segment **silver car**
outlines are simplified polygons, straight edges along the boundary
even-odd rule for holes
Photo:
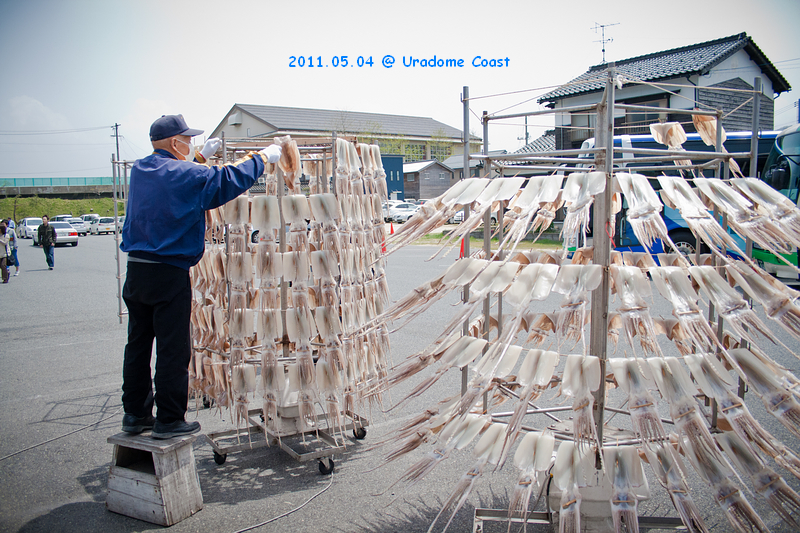
[[[74,246],[78,246],[78,238],[79,238],[77,230],[67,222],[59,221],[55,221],[48,223],[56,230],[56,245],[65,244],[71,244]],[[33,245],[37,247],[40,243],[38,241],[38,234],[34,232],[33,239]]]
[[[21,238],[32,239],[38,228],[42,223],[42,218],[30,217],[21,220],[17,226],[16,231],[17,236]]]
[[[88,234],[88,230],[82,218],[72,218],[67,221],[71,225],[77,230],[79,235],[85,236]]]

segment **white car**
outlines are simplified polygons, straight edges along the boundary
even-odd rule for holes
[[[88,235],[88,229],[84,222],[82,218],[70,218],[67,222],[75,228],[79,235],[84,236]]]
[[[77,230],[67,222],[59,221],[53,221],[49,223],[56,231],[56,245],[65,244],[71,244],[74,246],[78,246],[78,238],[79,238]],[[39,246],[38,235],[34,232],[33,241],[33,246]]]
[[[16,228],[16,232],[17,236],[21,238],[32,239],[38,228],[42,223],[42,219],[34,217],[24,218],[24,219],[20,221]]]
[[[382,202],[382,211],[384,222],[390,222],[390,209],[404,202],[397,200],[390,200]]]
[[[90,224],[90,233],[98,235],[102,233],[114,233],[115,229],[115,221],[114,217],[102,217],[97,219],[93,219]]]
[[[80,217],[84,222],[84,223],[88,229],[90,225],[90,224],[93,219],[99,219],[101,215],[94,213],[90,213],[92,214],[85,214]]]
[[[389,210],[391,220],[400,223],[405,222],[415,213],[419,210],[421,206],[409,203],[401,203]]]

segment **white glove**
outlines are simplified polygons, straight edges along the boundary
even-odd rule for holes
[[[213,155],[215,154],[222,144],[221,140],[217,138],[212,138],[207,140],[200,152],[200,153],[206,161]]]
[[[259,152],[266,157],[268,162],[273,164],[278,162],[280,158],[281,154],[281,149],[279,145],[273,144],[262,150]]]

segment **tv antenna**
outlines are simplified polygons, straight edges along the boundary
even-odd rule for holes
[[[600,42],[602,45],[602,52],[603,56],[602,63],[605,64],[606,62],[605,53],[606,51],[605,44],[613,42],[613,38],[605,39],[604,31],[606,27],[615,26],[621,23],[603,24],[596,23],[593,29],[597,34],[598,27],[601,31],[601,40],[592,42]]]

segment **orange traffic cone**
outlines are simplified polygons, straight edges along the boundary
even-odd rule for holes
[[[394,234],[393,223],[390,223],[390,235]]]
[[[462,238],[461,243],[459,258],[463,258],[464,256],[464,238]]]

